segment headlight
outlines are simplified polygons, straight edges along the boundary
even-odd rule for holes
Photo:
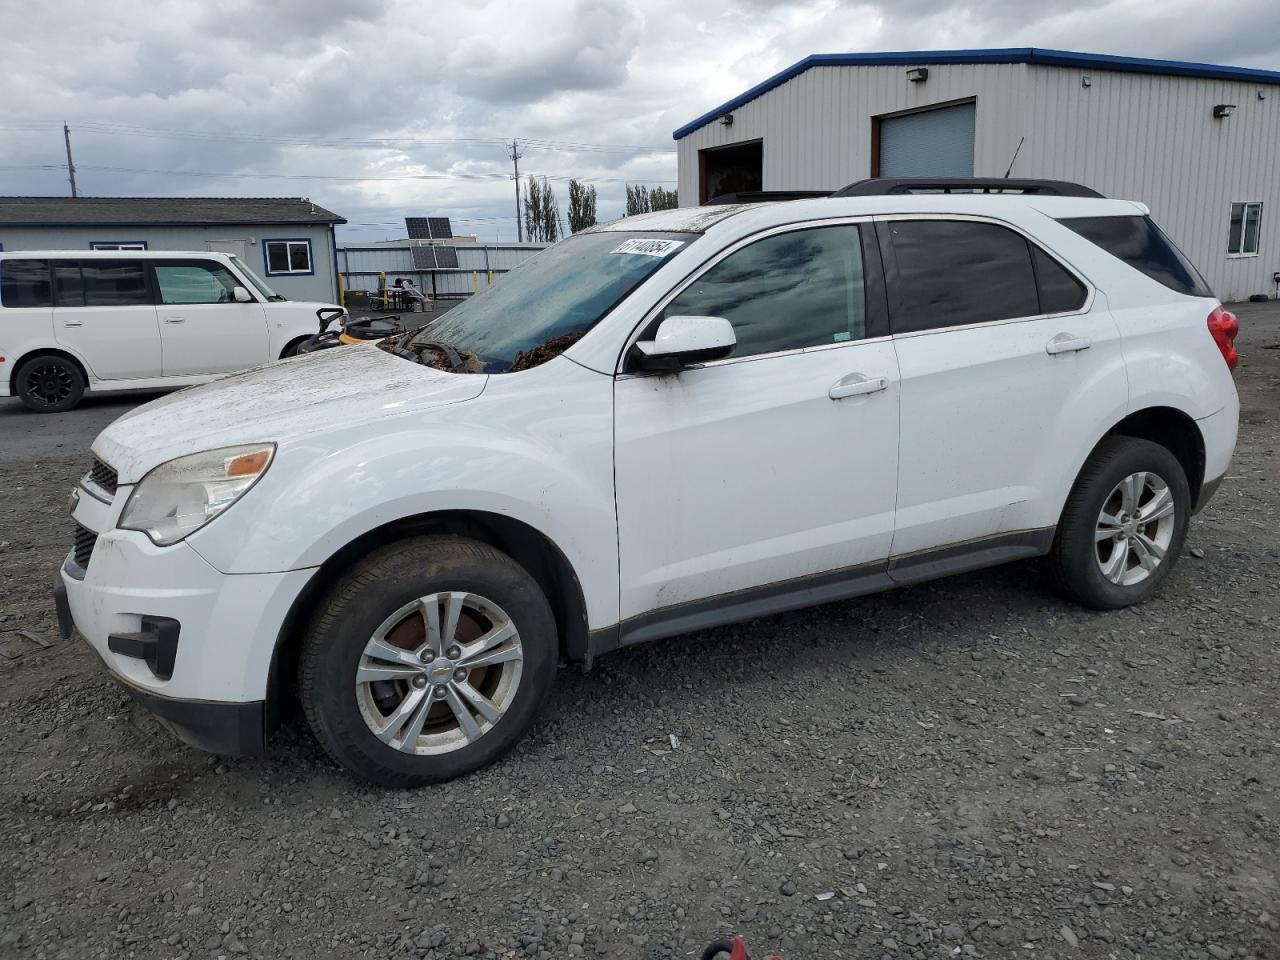
[[[177,543],[206,524],[231,506],[264,474],[273,459],[275,444],[253,444],[222,448],[177,458],[153,468],[133,490],[125,506],[118,524],[120,528],[144,532],[156,545],[165,546]]]

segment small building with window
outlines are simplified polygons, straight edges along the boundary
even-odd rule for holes
[[[273,290],[289,299],[338,303],[335,227],[347,220],[305,198],[186,198],[0,197],[0,250],[8,252],[26,250],[87,250],[216,251],[235,255],[266,280]]]
[[[695,205],[726,194],[785,191],[831,191],[867,177],[1010,177],[1057,179],[1082,183],[1110,197],[1142,201],[1224,301],[1280,291],[1280,71],[1028,48],[812,55],[677,129],[680,204]]]

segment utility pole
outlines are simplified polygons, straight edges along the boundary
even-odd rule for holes
[[[71,196],[74,198],[78,196],[75,175],[75,169],[73,161],[70,140],[69,128],[64,120],[64,137],[67,159],[67,166],[71,192]]]
[[[518,151],[518,140],[512,140],[509,156],[513,163],[516,200],[516,218],[518,238],[518,242],[523,242],[523,233],[520,203],[520,180],[518,160],[524,155]]]

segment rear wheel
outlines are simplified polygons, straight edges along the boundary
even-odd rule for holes
[[[381,549],[357,565],[329,594],[305,637],[300,661],[299,686],[302,707],[318,740],[335,760],[356,775],[380,785],[406,787],[451,779],[488,764],[510,748],[525,733],[553,682],[558,646],[554,619],[544,594],[527,572],[507,556],[483,543],[457,537],[421,537]]]
[[[1146,601],[1153,595],[1171,571],[1184,546],[1191,510],[1189,484],[1180,463],[1165,447],[1140,439],[1119,436],[1105,438],[1085,465],[1065,506],[1050,557],[1050,572],[1060,588],[1073,599],[1094,609],[1114,609]]]
[[[16,391],[23,404],[33,411],[45,413],[63,412],[76,406],[82,399],[86,385],[84,377],[77,365],[68,358],[57,355],[42,355],[27,360],[19,367],[15,379]]]

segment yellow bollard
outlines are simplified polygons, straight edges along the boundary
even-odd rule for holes
[[[338,284],[339,304],[345,308],[345,285],[343,279],[343,275],[339,272],[337,276]]]
[[[473,270],[473,294],[478,293],[478,272]]]

